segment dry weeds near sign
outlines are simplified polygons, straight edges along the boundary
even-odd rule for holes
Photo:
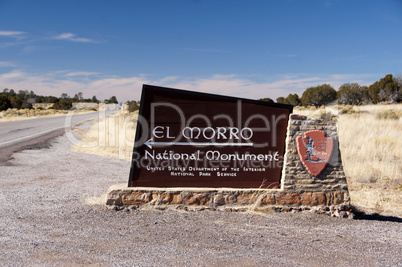
[[[129,186],[142,187],[218,187],[241,188],[279,188],[289,114],[293,111],[291,106],[189,91],[144,85],[142,95],[129,181]]]

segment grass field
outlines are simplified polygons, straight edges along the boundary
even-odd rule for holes
[[[402,137],[402,121],[398,118],[402,117],[402,104],[395,105],[341,106],[330,106],[322,109],[297,107],[293,113],[310,116],[337,120],[341,153],[345,172],[348,182],[352,203],[356,207],[368,213],[378,213],[384,215],[402,216]],[[93,125],[90,131],[81,133],[84,143],[92,142],[97,145],[86,148],[82,146],[74,146],[72,150],[118,158],[130,161],[138,113],[128,113],[123,109],[114,116]]]
[[[112,116],[106,118],[102,118],[99,122],[94,124],[89,131],[82,132],[76,132],[82,137],[82,142],[77,145],[73,145],[72,150],[74,151],[93,154],[110,157],[114,157],[128,161],[132,160],[131,159],[134,144],[135,130],[137,123],[138,111],[133,113],[128,113],[124,107]]]
[[[39,118],[37,117],[57,116],[65,115],[69,112],[66,110],[55,110],[51,109],[47,110],[22,109],[9,109],[6,111],[1,111],[0,114],[0,122],[14,121],[21,120]]]
[[[33,119],[41,117],[60,116],[66,115],[71,111],[67,110],[63,110],[47,109],[54,104],[35,104],[38,105],[42,105],[47,107],[48,108],[29,109],[17,109],[15,108],[4,111],[0,111],[0,122],[16,121],[20,120]],[[92,112],[96,110],[101,110],[105,108],[105,104],[101,103],[102,104],[84,103],[74,103],[75,112],[78,113]]]

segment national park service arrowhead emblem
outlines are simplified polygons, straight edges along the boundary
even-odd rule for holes
[[[305,132],[303,136],[298,136],[296,140],[297,142],[297,150],[302,162],[312,176],[316,177],[323,171],[327,164],[332,154],[333,146],[334,141],[332,137],[326,137],[325,131],[315,130]]]

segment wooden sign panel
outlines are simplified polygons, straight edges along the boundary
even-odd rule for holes
[[[289,115],[292,111],[292,106],[238,98],[159,87],[144,84],[142,94],[134,148],[128,186],[133,187],[216,187],[239,188],[279,188],[285,145],[286,133]]]

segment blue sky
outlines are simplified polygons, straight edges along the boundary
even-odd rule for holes
[[[402,0],[370,1],[333,0],[279,1],[196,0],[132,1],[58,1],[0,0],[0,89],[33,90],[36,94],[60,96],[64,92],[71,96],[81,91],[87,99],[95,95],[102,100],[114,95],[121,101],[138,100],[143,83],[254,99],[269,97],[275,99],[293,92],[301,95],[307,87],[330,83],[337,90],[342,83],[353,82],[368,86],[388,74],[400,75],[402,71]]]

